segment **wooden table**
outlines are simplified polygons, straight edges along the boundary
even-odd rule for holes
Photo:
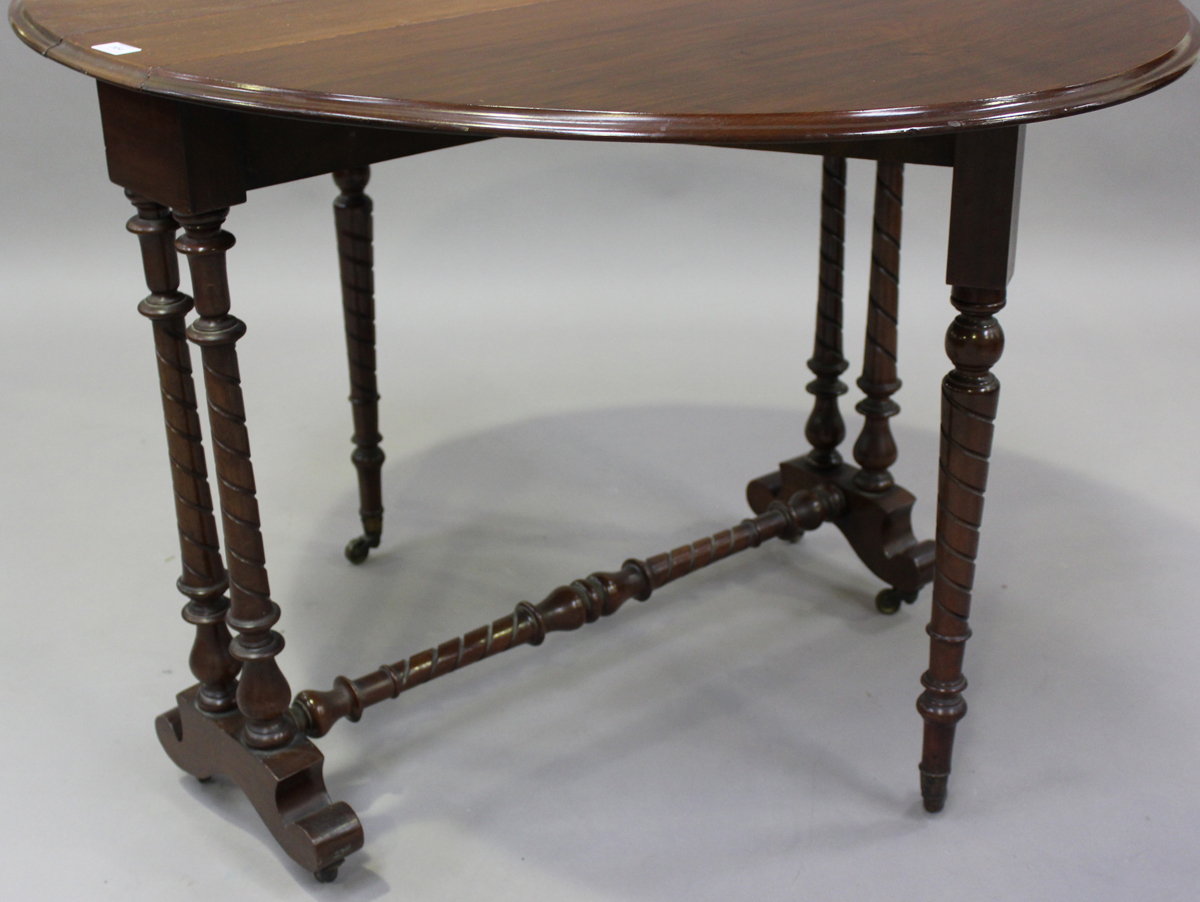
[[[138,307],[153,325],[179,526],[185,619],[196,627],[190,666],[197,680],[157,722],[159,738],[176,764],[203,780],[219,773],[237,781],[288,855],[323,881],[364,841],[354,810],[326,794],[315,738],[370,706],[485,657],[594,621],[700,567],[775,537],[793,539],[829,520],[885,585],[876,606],[890,614],[932,580],[931,654],[917,706],[926,724],[920,786],[929,812],[944,806],[956,723],[966,714],[962,663],[999,385],[991,370],[1003,351],[1000,312],[1013,269],[1024,125],[1129,100],[1175,80],[1195,62],[1200,25],[1176,0],[857,0],[152,0],[14,0],[9,20],[30,47],[97,79],[110,175],[138,209],[127,226],[139,238],[149,295]],[[358,564],[381,542],[383,515],[375,369],[371,202],[364,192],[372,163],[503,135],[704,144],[824,156],[819,283],[807,453],[748,484],[753,519],[683,547],[579,580],[488,625],[352,681],[340,676],[331,691],[292,693],[276,659],[283,647],[265,565],[236,348],[246,326],[232,314],[224,259],[235,240],[221,225],[249,190],[332,171],[341,193],[335,201],[363,529],[345,553]],[[910,526],[913,496],[892,481],[893,439],[901,211],[904,163],[954,167],[947,277],[957,314],[947,331],[936,541],[917,541]],[[846,157],[878,160],[870,296],[859,410],[865,420],[848,465],[837,450],[847,432],[838,408],[844,370],[841,284]],[[220,551],[187,341],[200,347],[225,551]],[[180,293],[176,250],[188,258],[195,298]]]

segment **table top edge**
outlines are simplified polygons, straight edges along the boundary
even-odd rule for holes
[[[875,137],[881,138],[953,133],[966,129],[1013,125],[1068,116],[1124,102],[1161,88],[1185,74],[1200,55],[1200,22],[1185,7],[1190,25],[1181,40],[1167,52],[1141,66],[1098,81],[1029,94],[942,105],[888,109],[766,114],[660,114],[637,112],[508,108],[399,100],[394,98],[336,95],[224,82],[152,69],[146,72],[120,58],[77,47],[46,29],[29,16],[23,0],[12,0],[8,15],[13,30],[28,46],[58,62],[104,82],[176,99],[241,110],[378,127],[478,135],[640,141],[765,144]]]

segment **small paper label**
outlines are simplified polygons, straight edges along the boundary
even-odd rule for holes
[[[133,53],[140,52],[142,48],[130,45],[120,42],[110,42],[91,46],[91,49],[111,55],[123,55]]]

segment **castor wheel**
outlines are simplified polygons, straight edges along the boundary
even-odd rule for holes
[[[321,883],[330,883],[334,881],[338,875],[339,867],[342,862],[341,861],[314,872],[314,876],[317,881]]]
[[[370,549],[378,547],[380,543],[380,534],[365,534],[350,541],[345,548],[345,556],[352,564],[361,564],[367,559]]]
[[[913,604],[918,596],[919,592],[903,592],[890,587],[881,591],[877,594],[875,602],[877,610],[881,613],[887,615],[895,614],[900,608],[902,603]]]

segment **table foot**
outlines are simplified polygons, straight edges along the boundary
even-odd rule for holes
[[[180,768],[204,782],[219,774],[230,779],[243,791],[284,851],[321,882],[331,882],[346,857],[363,846],[363,830],[357,815],[346,802],[333,802],[326,791],[322,776],[323,756],[313,743],[300,732],[287,746],[267,751],[251,750],[240,741],[245,718],[237,710],[215,715],[204,714],[196,707],[197,685],[178,694],[177,706],[156,719],[157,735],[168,755]]]
[[[766,510],[772,502],[788,498],[798,492],[833,486],[839,487],[846,499],[846,506],[841,515],[831,521],[846,537],[862,562],[889,586],[876,597],[877,608],[884,614],[896,613],[902,602],[914,602],[921,588],[933,580],[936,543],[928,540],[918,541],[911,529],[911,511],[916,499],[910,492],[895,484],[882,491],[868,491],[859,484],[857,468],[844,464],[828,468],[817,468],[807,456],[781,463],[779,471],[751,481],[747,487],[747,500],[756,514]]]
[[[921,767],[920,773],[921,777],[920,781],[924,807],[928,813],[939,813],[943,808],[947,797],[949,773],[930,773]]]

